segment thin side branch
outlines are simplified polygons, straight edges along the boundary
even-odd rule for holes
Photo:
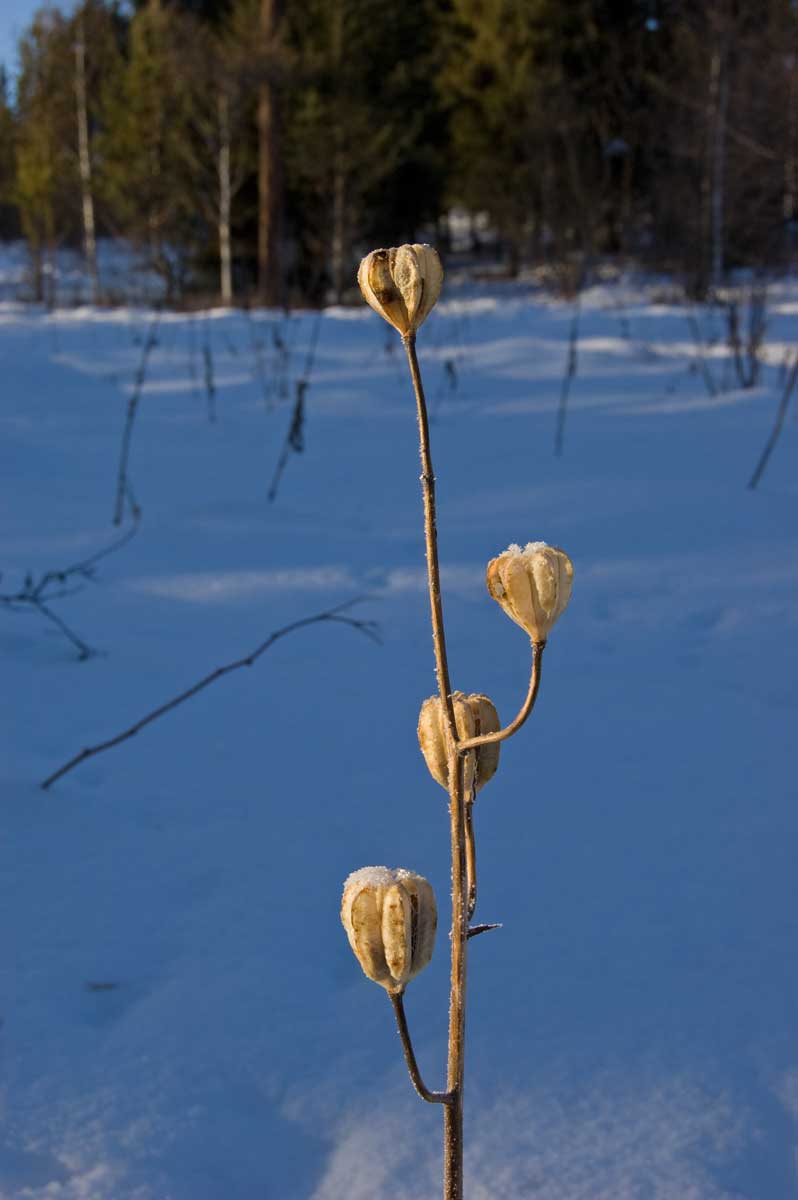
[[[565,425],[567,406],[571,388],[578,369],[578,345],[581,308],[581,298],[578,293],[576,300],[569,333],[569,345],[565,371],[562,380],[558,407],[554,451],[555,455],[559,457],[563,454]]]
[[[204,335],[202,352],[203,356],[204,382],[207,401],[209,423],[215,423],[217,418],[216,401],[216,389],[213,354],[209,319],[206,314],[204,325]]]
[[[425,1085],[418,1066],[408,1028],[403,1002],[403,994],[389,993],[396,1018],[397,1026],[402,1045],[407,1066],[414,1088],[422,1099],[430,1103],[452,1104],[453,1100],[452,1094],[448,1092],[431,1091]]]
[[[267,496],[269,502],[274,502],[282,476],[292,453],[302,453],[304,449],[305,398],[310,382],[318,341],[323,310],[318,310],[312,328],[302,374],[295,382],[295,401],[288,433],[277,464]]]
[[[81,588],[65,586],[69,580],[77,578],[89,581],[94,580],[96,564],[103,558],[119,549],[136,534],[138,527],[135,523],[126,533],[107,546],[87,558],[65,568],[45,571],[37,580],[30,574],[26,577],[23,587],[15,593],[0,593],[0,604],[12,611],[34,610],[38,612],[58,628],[76,649],[79,661],[85,661],[97,652],[73,630],[50,606],[52,601],[75,594]]]
[[[780,435],[784,423],[790,400],[798,379],[798,354],[796,354],[793,364],[787,377],[779,404],[774,424],[753,474],[748,484],[748,488],[752,490],[756,488],[762,476]]]
[[[41,788],[46,790],[61,777],[91,757],[114,747],[131,738],[148,725],[200,692],[220,678],[238,669],[251,666],[276,642],[290,633],[314,624],[327,623],[337,623],[347,625],[380,644],[379,629],[374,621],[354,618],[342,614],[363,598],[359,597],[321,613],[295,621],[275,631],[250,654],[216,669],[176,696],[154,709],[122,732],[100,743],[85,748],[41,782]]]
[[[467,936],[469,939],[489,931],[502,928],[502,923],[482,923],[468,928]]]
[[[686,316],[687,323],[695,345],[696,357],[695,361],[709,396],[714,398],[718,393],[718,388],[707,361],[705,343],[695,313],[691,309]]]
[[[542,657],[546,642],[532,642],[532,665],[529,689],[525,700],[519,712],[512,722],[500,730],[493,733],[482,734],[458,743],[457,750],[461,756],[470,750],[483,745],[504,741],[518,731],[528,718],[534,706],[540,686]]]
[[[128,465],[134,422],[146,377],[148,362],[153,349],[157,346],[157,333],[162,313],[158,310],[153,319],[142,348],[142,352],[131,395],[128,402],[126,419],[121,442],[113,525],[121,525],[124,514],[125,498],[131,505],[132,515],[135,520],[140,516],[140,511],[133,498],[128,478]]]

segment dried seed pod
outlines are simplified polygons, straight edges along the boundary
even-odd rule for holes
[[[372,251],[361,262],[358,272],[358,282],[364,297],[371,307],[403,335],[415,332],[427,317],[439,296],[443,280],[443,270],[437,253],[432,247],[422,244],[406,244],[399,247]]]
[[[511,545],[506,551],[490,561],[487,568],[487,586],[491,595],[511,618],[529,634],[533,642],[545,643],[551,629],[566,608],[571,595],[573,576],[573,565],[567,554],[562,550],[542,542],[529,543],[522,549],[517,545]]]
[[[345,880],[341,911],[341,918],[353,951],[367,977],[396,995],[403,992],[408,981],[417,975],[431,960],[437,923],[436,903],[432,887],[425,878],[410,871],[377,866],[361,868]]]
[[[429,698],[423,702],[419,718],[418,729],[419,743],[430,773],[441,786],[448,790],[449,783],[444,711],[438,696]],[[463,740],[485,733],[499,731],[500,723],[496,709],[488,697],[478,694],[467,695],[456,691],[452,696],[458,737]],[[465,754],[464,791],[467,798],[489,781],[496,772],[499,758],[499,743],[482,746]]]
[[[497,710],[490,698],[480,694],[472,694],[465,697],[474,715],[475,735],[498,732],[501,726]],[[500,743],[496,742],[481,746],[476,749],[476,760],[475,781],[477,793],[495,775],[499,764]]]

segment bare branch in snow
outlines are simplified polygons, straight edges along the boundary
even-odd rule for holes
[[[122,522],[124,514],[125,500],[128,500],[134,520],[139,518],[141,511],[135,500],[128,478],[128,465],[133,428],[138,407],[146,377],[148,362],[153,349],[157,346],[157,333],[162,313],[158,310],[153,319],[142,347],[142,352],[128,404],[125,424],[121,443],[113,524],[119,526]]]
[[[253,651],[244,657],[217,668],[174,697],[155,708],[126,729],[114,736],[92,746],[86,747],[43,780],[40,786],[46,790],[61,777],[91,757],[116,746],[131,738],[148,725],[197,694],[217,680],[230,673],[244,667],[250,667],[276,642],[290,633],[315,624],[336,623],[348,626],[379,644],[381,640],[378,624],[372,620],[360,619],[345,615],[347,610],[364,598],[358,597],[345,603],[315,615],[297,620],[273,632]]]
[[[757,487],[781,432],[791,397],[798,380],[798,354],[796,354],[784,386],[773,427],[764,447],[754,472],[748,484],[749,489],[753,490]]]
[[[80,589],[74,586],[69,586],[69,582],[76,580],[91,581],[95,578],[97,562],[119,549],[136,534],[138,527],[135,523],[125,534],[90,557],[64,568],[46,571],[37,580],[30,572],[24,580],[23,587],[15,593],[0,593],[0,604],[12,611],[37,611],[59,629],[78,651],[78,659],[83,662],[97,652],[73,630],[65,622],[50,606],[51,602],[73,594]]]
[[[309,386],[317,347],[323,310],[319,309],[315,315],[302,373],[295,383],[295,400],[291,420],[284,444],[279,457],[267,496],[272,503],[276,497],[282,476],[292,453],[303,453],[304,446],[305,396]]]

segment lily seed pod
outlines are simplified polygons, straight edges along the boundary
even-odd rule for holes
[[[443,280],[443,271],[438,254],[432,247],[424,244],[406,244],[397,248],[374,250],[362,260],[358,272],[358,282],[362,293],[368,304],[403,335],[415,333],[431,311],[439,296]]]
[[[545,643],[552,628],[567,606],[571,595],[573,576],[573,564],[565,551],[542,542],[528,543],[523,549],[514,543],[506,551],[490,561],[487,568],[487,586],[491,595],[511,618],[528,633],[534,643]]]
[[[437,922],[436,902],[431,885],[425,878],[410,871],[377,866],[362,868],[349,875],[344,885],[341,918],[352,949],[367,977],[384,987],[391,994],[402,994],[409,980],[415,977],[429,962],[433,951]]]
[[[440,698],[436,696],[423,701],[418,724],[418,736],[422,752],[431,775],[443,787],[448,790],[448,766],[444,714]],[[478,694],[467,695],[456,691],[452,696],[458,737],[464,740],[485,733],[496,732],[501,728],[496,708],[488,697]],[[466,799],[470,798],[474,790],[478,791],[495,775],[499,760],[499,742],[480,747],[465,756],[464,787]]]

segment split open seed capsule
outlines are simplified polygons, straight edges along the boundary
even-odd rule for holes
[[[407,984],[429,963],[433,951],[437,921],[437,909],[432,887],[424,877],[408,870],[374,866],[362,868],[349,876],[344,884],[341,918],[352,949],[367,977],[385,988],[391,994],[402,994]]]
[[[431,775],[446,790],[449,786],[448,763],[444,711],[440,698],[436,696],[423,701],[418,724],[418,734],[421,750]],[[497,711],[491,700],[484,695],[455,692],[452,696],[458,739],[465,740],[486,733],[496,732],[501,728]],[[465,755],[464,776],[464,793],[467,799],[482,788],[494,775],[498,767],[500,744],[494,743],[479,747]]]
[[[358,283],[368,304],[403,335],[414,333],[428,316],[439,296],[443,280],[443,270],[437,252],[427,244],[406,244],[399,247],[374,250],[362,260],[358,272]]]
[[[490,594],[513,620],[527,632],[534,643],[545,643],[552,627],[563,613],[570,599],[573,579],[573,564],[564,550],[536,541],[525,546],[511,545],[506,551],[490,561],[487,568],[487,584]]]

